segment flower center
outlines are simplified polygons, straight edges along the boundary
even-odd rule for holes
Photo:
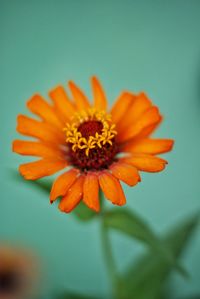
[[[112,162],[117,152],[117,146],[115,142],[115,137],[117,133],[115,129],[115,125],[111,122],[111,116],[104,111],[99,111],[93,108],[80,112],[73,117],[71,123],[67,123],[64,129],[66,133],[66,140],[69,150],[69,158],[71,163],[76,166],[84,170],[96,170],[108,167]]]
[[[103,124],[99,121],[93,120],[91,120],[87,121],[79,125],[78,130],[82,135],[84,137],[87,139],[89,139],[90,136],[95,136],[96,133],[101,134],[103,128]]]

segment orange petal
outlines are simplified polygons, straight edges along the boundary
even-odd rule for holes
[[[139,170],[149,172],[157,172],[162,171],[167,163],[167,161],[158,157],[153,156],[146,154],[135,154],[130,157],[119,159],[123,162],[134,166]]]
[[[88,173],[85,179],[83,187],[83,200],[86,205],[97,212],[99,212],[100,208],[99,199],[99,187],[98,178],[96,174],[92,173]]]
[[[127,152],[138,153],[155,154],[159,154],[167,152],[171,150],[173,146],[174,142],[173,140],[169,139],[150,139],[146,138],[146,139],[137,140],[126,144],[123,149],[123,151]]]
[[[149,137],[150,137],[151,134],[158,128],[161,123],[163,119],[164,118],[160,115],[161,116],[157,118],[159,119],[154,123],[153,124],[148,126],[142,130],[138,136],[135,136],[137,137],[133,139],[137,140],[142,139]]]
[[[140,180],[140,177],[137,168],[136,168],[132,166],[121,162],[116,162],[118,163],[113,163],[109,168],[114,176],[118,179],[122,180],[124,182],[130,186],[133,186],[137,184]]]
[[[36,94],[27,102],[27,106],[31,112],[36,113],[34,114],[38,115],[44,120],[49,123],[62,129],[63,126],[61,121],[58,118],[53,108],[38,94]]]
[[[70,89],[73,96],[73,98],[75,102],[78,109],[81,110],[87,109],[91,106],[90,105],[86,96],[85,95],[78,86],[76,86],[74,82],[70,81],[69,84]]]
[[[118,130],[120,132],[124,130],[126,128],[130,126],[134,123],[141,117],[144,112],[152,106],[151,102],[145,94],[146,93],[141,93],[135,97],[135,99],[126,114],[126,118],[125,116],[120,122],[118,126],[119,127]]]
[[[58,148],[54,147],[49,144],[45,144],[45,143],[31,141],[15,140],[13,143],[13,151],[19,154],[24,155],[37,156],[47,158],[59,158],[63,159],[64,157],[64,152],[63,152]]]
[[[130,126],[128,128],[124,129],[122,133],[118,133],[117,138],[118,141],[120,142],[124,142],[137,136],[138,137],[147,129],[151,126],[155,124],[159,121],[161,116],[160,117],[159,111],[157,107],[154,106],[150,108],[145,112],[142,115],[137,121]]]
[[[23,115],[19,115],[17,121],[18,122],[17,129],[18,132],[24,135],[34,137],[48,142],[65,144],[65,136],[63,132],[55,129],[49,124],[42,122],[38,121]]]
[[[60,210],[64,212],[68,213],[76,207],[81,200],[83,195],[83,186],[85,177],[82,175],[77,178],[77,179],[74,183],[69,189],[67,193],[62,199],[60,202],[59,207]]]
[[[106,112],[107,106],[107,101],[105,93],[99,81],[96,77],[92,77],[92,86],[94,98],[94,105],[97,109],[101,110],[105,110]]]
[[[101,171],[99,175],[99,182],[100,186],[106,197],[109,200],[114,204],[122,206],[123,205],[127,202],[126,201],[124,193],[120,183],[118,179],[117,179],[107,171]]]
[[[28,180],[34,180],[47,176],[51,175],[57,172],[62,169],[68,165],[68,162],[65,160],[55,160],[43,159],[41,160],[40,160],[24,164],[20,165],[19,170],[19,171],[24,178]]]
[[[73,168],[73,169],[70,170],[62,174],[54,181],[51,191],[50,195],[50,199],[51,203],[56,200],[59,196],[63,196],[66,195],[67,192],[69,188],[70,188],[77,178],[77,177],[80,172],[78,169]]]
[[[49,94],[50,98],[52,99],[59,114],[65,122],[71,118],[71,117],[76,111],[74,106],[71,102],[63,86],[57,86],[57,87],[50,91]]]
[[[115,122],[116,126],[120,120],[123,119],[125,114],[128,110],[131,105],[134,101],[135,97],[136,96],[128,92],[123,92],[119,97],[113,106],[111,110],[112,120],[114,124]]]

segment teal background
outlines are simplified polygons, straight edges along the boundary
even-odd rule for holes
[[[46,195],[35,189],[31,189],[28,183],[19,184],[10,177],[9,169],[17,169],[19,163],[30,160],[11,153],[11,141],[18,136],[15,131],[17,113],[27,113],[25,105],[27,99],[37,91],[46,96],[49,89],[68,80],[72,79],[84,89],[88,96],[91,96],[89,79],[94,73],[100,78],[104,86],[111,106],[120,92],[125,89],[137,92],[142,90],[146,91],[165,116],[165,121],[156,134],[161,137],[172,138],[176,141],[174,151],[164,157],[170,162],[165,172],[154,174],[142,174],[143,182],[134,188],[124,188],[128,199],[127,207],[134,209],[147,220],[156,231],[161,233],[173,224],[199,208],[200,186],[199,179],[200,157],[200,1],[77,1],[46,1],[0,0],[0,46],[1,134],[1,192],[0,215],[0,240],[13,241],[31,247],[41,258],[46,279],[44,292],[48,298],[61,287],[87,294],[99,294],[106,298],[109,293],[109,283],[103,259],[99,234],[99,221],[82,224],[72,215],[66,215],[59,212],[55,205],[51,206]],[[200,292],[199,280],[200,274],[200,236],[198,231],[183,258],[183,263],[191,274],[191,280],[185,281],[176,274],[172,275],[171,282],[174,289],[173,298],[183,295]],[[124,269],[144,248],[114,232],[112,238],[115,256],[118,261],[120,269]]]

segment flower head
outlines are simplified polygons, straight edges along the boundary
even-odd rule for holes
[[[90,103],[80,88],[70,81],[69,86],[72,98],[69,97],[63,87],[59,86],[50,91],[51,104],[37,94],[30,99],[27,104],[29,110],[42,120],[36,120],[23,115],[18,116],[17,130],[20,134],[33,137],[37,141],[30,141],[14,140],[13,145],[13,151],[23,155],[38,156],[40,160],[24,164],[19,167],[19,171],[25,179],[34,180],[51,175],[61,170],[66,169],[54,182],[50,194],[50,201],[54,202],[58,197],[62,197],[59,206],[60,211],[69,212],[82,200],[90,208],[96,211],[100,211],[99,198],[99,188],[104,192],[106,198],[116,205],[125,205],[126,199],[120,181],[132,186],[136,185],[140,180],[139,171],[156,172],[163,170],[167,162],[155,155],[171,151],[173,144],[173,140],[167,139],[153,139],[149,137],[163,120],[158,108],[154,106],[145,93],[135,94],[128,92],[122,92],[112,108],[108,111],[106,95],[97,77],[92,77],[93,103]]]

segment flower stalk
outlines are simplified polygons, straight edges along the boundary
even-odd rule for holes
[[[107,267],[108,275],[110,278],[112,287],[113,297],[116,298],[116,293],[118,278],[118,276],[114,259],[112,251],[111,246],[109,239],[108,232],[107,228],[104,222],[103,216],[102,215],[101,224],[101,235],[102,247],[106,265]]]

